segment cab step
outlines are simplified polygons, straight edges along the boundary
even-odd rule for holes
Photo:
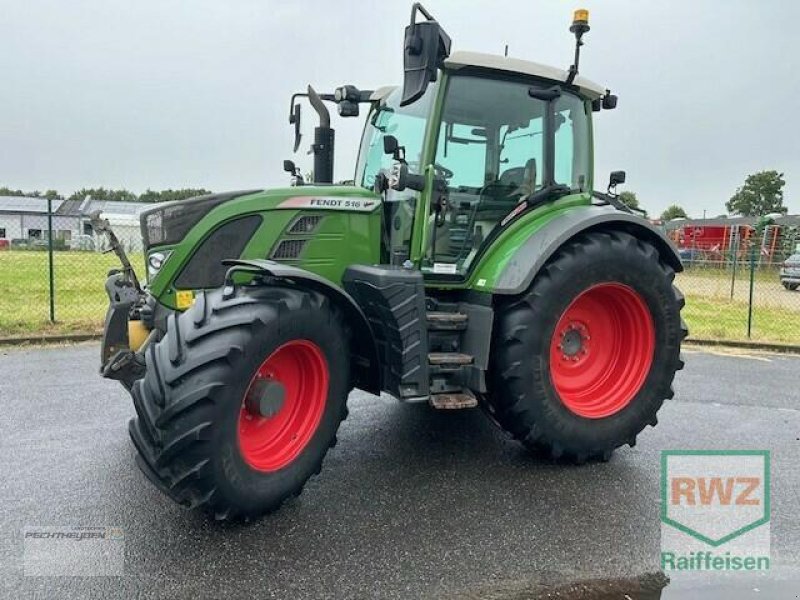
[[[427,311],[427,325],[429,330],[438,331],[463,331],[467,329],[468,321],[468,315],[464,313],[454,312],[432,311]]]
[[[430,365],[439,366],[459,366],[472,364],[473,360],[473,356],[466,354],[455,352],[433,352],[428,354],[428,360]]]
[[[432,407],[438,410],[454,410],[472,408],[478,406],[478,401],[476,397],[469,393],[462,392],[460,393],[448,393],[432,394],[429,398],[429,402]]]

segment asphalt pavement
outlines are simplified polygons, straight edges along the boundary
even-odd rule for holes
[[[785,580],[799,580],[800,542],[800,357],[759,354],[734,355],[695,350],[686,353],[687,365],[676,381],[676,396],[659,412],[660,424],[643,432],[636,447],[619,449],[610,462],[573,467],[531,456],[492,425],[479,410],[439,413],[423,405],[404,405],[361,393],[350,396],[350,416],[340,429],[339,443],[328,455],[322,473],[308,484],[303,494],[274,514],[247,525],[221,524],[182,509],[161,495],[134,466],[134,451],[127,436],[127,421],[134,413],[128,394],[117,384],[97,375],[98,346],[88,345],[0,350],[0,593],[5,597],[273,597],[277,598],[326,597],[528,597],[541,586],[567,584],[580,580],[638,577],[658,570],[660,532],[659,509],[659,458],[663,449],[769,449],[772,453],[772,570],[768,576],[725,581],[742,589],[769,588]],[[49,525],[119,526],[124,533],[126,559],[123,577],[33,577],[24,575],[22,528]],[[705,585],[705,580],[673,581],[666,591]],[[789,584],[777,587],[793,599],[798,591]]]

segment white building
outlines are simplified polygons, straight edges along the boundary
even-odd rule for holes
[[[48,220],[48,200],[43,198],[0,196],[0,239],[9,240],[13,248],[43,244],[48,238],[49,226],[53,231],[53,240],[63,248],[86,250],[103,250],[107,248],[106,236],[96,236],[90,222],[90,213],[100,210],[102,216],[108,220],[126,250],[137,251],[143,249],[139,224],[139,213],[152,205],[146,203],[99,201],[88,198],[83,200],[52,200],[52,217]]]
[[[17,240],[25,240],[46,239],[48,228],[48,201],[42,198],[14,197],[0,196],[0,239]],[[54,240],[59,238],[68,240],[75,234],[79,232],[79,219],[74,216],[67,216],[58,214],[58,210],[63,201],[55,199],[52,203],[53,216],[52,221],[52,227],[55,233]]]

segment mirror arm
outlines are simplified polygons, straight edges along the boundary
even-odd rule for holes
[[[416,23],[416,14],[418,10],[422,14],[427,20],[431,21],[435,20],[434,19],[431,14],[424,7],[421,3],[417,2],[412,5],[410,24],[413,25]]]

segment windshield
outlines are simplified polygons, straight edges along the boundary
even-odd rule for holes
[[[355,176],[356,184],[372,190],[377,175],[382,169],[388,171],[391,167],[393,158],[383,153],[383,137],[392,134],[405,149],[410,172],[421,172],[420,164],[427,121],[430,109],[435,93],[436,85],[431,85],[423,96],[417,101],[408,106],[400,107],[401,88],[394,89],[379,108],[371,112],[364,129]]]
[[[406,107],[400,107],[401,92],[399,88],[393,90],[379,108],[371,112],[366,124],[361,145],[355,178],[356,184],[372,190],[377,174],[382,170],[388,173],[393,163],[393,157],[383,152],[383,138],[388,135],[393,135],[404,148],[409,171],[419,174],[423,169],[421,163],[426,127],[431,106],[436,93],[436,85],[431,85],[420,99]],[[384,224],[389,264],[400,265],[409,259],[412,233],[419,193],[409,189],[398,191],[390,189],[385,193],[384,212]]]

